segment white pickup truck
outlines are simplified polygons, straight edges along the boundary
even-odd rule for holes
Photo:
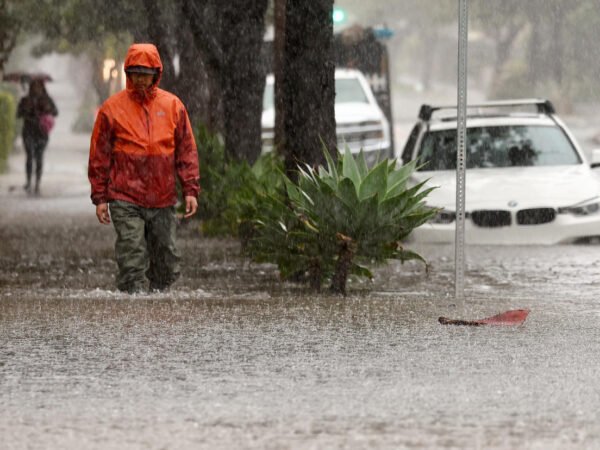
[[[362,149],[369,164],[390,156],[391,139],[390,134],[390,128],[387,118],[379,106],[364,75],[360,71],[353,69],[336,69],[335,74],[335,113],[338,147],[343,152],[347,145],[353,153],[357,153]],[[275,114],[274,101],[274,76],[270,74],[267,78],[263,101],[262,124],[262,135],[263,151],[271,151],[273,146]]]

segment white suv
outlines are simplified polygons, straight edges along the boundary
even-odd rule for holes
[[[335,105],[335,113],[338,147],[343,152],[347,145],[353,153],[358,153],[362,149],[369,164],[390,156],[391,140],[389,122],[377,102],[364,75],[360,71],[352,69],[335,69],[335,88],[336,92]],[[274,77],[270,74],[267,78],[263,101],[262,124],[262,133],[263,151],[271,151],[273,146],[275,110],[274,105]]]
[[[600,183],[566,125],[557,117],[550,101],[535,99],[490,102],[469,106],[467,115],[465,239],[467,243],[482,244],[556,244],[590,240],[600,235]],[[414,174],[413,183],[423,182],[436,187],[427,197],[427,204],[440,210],[434,219],[413,231],[411,237],[416,241],[453,243],[455,234],[457,132],[456,107],[434,107],[423,104],[418,121],[408,139],[402,154],[402,163],[416,159],[421,165]]]

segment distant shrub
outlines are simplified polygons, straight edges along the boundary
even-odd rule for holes
[[[12,94],[0,90],[0,173],[2,173],[6,170],[8,157],[13,148],[16,131],[16,107],[15,100]]]
[[[531,91],[531,86],[528,77],[529,67],[523,62],[516,61],[508,63],[496,79],[494,84],[490,90],[490,98],[503,99],[509,99],[523,97],[530,97],[534,96]]]
[[[202,191],[200,196],[198,217],[201,221],[201,231],[208,236],[228,236],[239,237],[243,244],[248,238],[248,234],[251,229],[250,222],[254,220],[256,213],[256,199],[258,195],[279,189],[283,190],[282,161],[276,156],[270,153],[261,156],[252,167],[246,161],[231,161],[226,157],[224,144],[222,138],[218,135],[210,133],[204,126],[200,125],[195,128],[195,136],[199,155]]]

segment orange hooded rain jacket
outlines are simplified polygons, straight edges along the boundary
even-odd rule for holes
[[[187,112],[183,104],[175,95],[158,88],[162,70],[162,64],[156,47],[151,44],[134,44],[129,48],[125,61],[125,69],[131,66],[144,66],[158,69],[158,73],[151,87],[142,95],[136,92],[131,81],[127,79],[127,88],[109,98],[101,107],[97,116],[91,140],[88,174],[92,189],[91,200],[96,205],[114,200],[122,200],[147,208],[159,208],[171,206],[177,203],[176,176],[180,180],[184,196],[197,196],[199,192],[199,166],[196,145]]]

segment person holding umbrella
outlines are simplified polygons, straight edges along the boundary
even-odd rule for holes
[[[30,195],[32,192],[32,178],[33,166],[35,162],[35,184],[33,190],[34,195],[39,195],[40,191],[40,184],[43,167],[43,155],[47,145],[50,131],[54,123],[54,117],[58,116],[58,111],[53,100],[47,93],[43,79],[39,78],[30,79],[28,95],[22,98],[18,105],[17,116],[23,119],[22,137],[24,146],[26,151],[26,183],[24,188]]]

